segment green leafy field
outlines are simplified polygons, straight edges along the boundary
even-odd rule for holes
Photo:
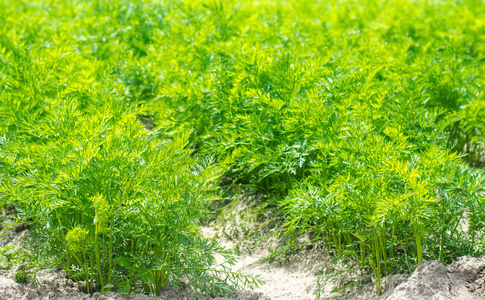
[[[447,1],[293,0],[204,1],[186,0],[0,0],[0,204],[15,206],[24,222],[31,222],[35,246],[43,250],[42,263],[61,267],[74,279],[87,282],[88,292],[112,289],[123,292],[138,290],[155,293],[165,285],[180,286],[187,276],[194,293],[228,294],[233,288],[257,285],[257,279],[230,272],[226,265],[214,267],[214,253],[224,253],[229,264],[234,261],[229,252],[202,237],[197,227],[211,214],[210,202],[224,197],[220,182],[221,175],[265,193],[267,202],[260,207],[278,212],[282,232],[291,242],[308,233],[315,241],[324,241],[332,253],[355,260],[361,268],[372,269],[377,283],[386,274],[412,271],[424,258],[448,262],[461,255],[483,256],[485,251],[485,174],[482,168],[485,158],[485,2],[478,0]],[[297,246],[290,242],[286,252]]]

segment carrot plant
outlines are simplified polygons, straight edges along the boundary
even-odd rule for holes
[[[354,257],[363,268],[372,268],[378,284],[380,276],[397,271],[408,271],[424,259],[437,258],[445,262],[460,254],[480,255],[484,251],[476,227],[461,228],[462,222],[481,223],[483,200],[483,172],[468,166],[465,162],[479,165],[483,158],[482,93],[483,75],[482,36],[485,7],[480,1],[444,1],[439,3],[423,1],[333,1],[329,2],[307,1],[218,2],[192,1],[170,11],[173,26],[152,34],[163,43],[163,54],[156,52],[134,63],[133,70],[141,70],[143,78],[150,78],[155,91],[146,103],[161,131],[168,136],[191,127],[195,132],[192,142],[202,156],[215,156],[226,174],[241,182],[255,185],[268,194],[268,201],[281,212],[286,234],[299,236],[309,232],[324,240],[335,253]],[[125,81],[131,90],[144,89],[146,85]]]
[[[410,270],[426,258],[449,262],[458,255],[483,255],[484,185],[483,171],[472,166],[484,165],[484,54],[485,6],[483,1],[340,0],[240,1],[195,0],[165,1],[138,0],[60,1],[1,1],[0,23],[0,92],[2,201],[17,203],[43,229],[38,233],[73,276],[82,276],[91,286],[129,286],[140,281],[143,288],[156,290],[169,282],[176,284],[188,267],[194,279],[217,275],[206,270],[211,250],[221,249],[197,237],[194,221],[206,214],[205,200],[213,199],[220,173],[267,193],[265,208],[276,209],[283,223],[283,232],[293,238],[309,233],[317,240],[324,240],[333,253],[354,258],[362,268],[372,268],[377,285],[384,274]],[[151,134],[141,128],[137,119],[153,120]],[[195,264],[189,257],[206,257]]]
[[[117,57],[104,61],[95,61],[79,52],[77,40],[67,35],[69,24],[57,24],[44,14],[54,14],[57,3],[45,7],[45,11],[37,9],[35,3],[21,3],[8,8],[2,3],[2,38],[0,44],[0,169],[1,175],[0,194],[3,202],[15,205],[23,218],[31,222],[33,242],[38,244],[47,263],[60,267],[79,283],[84,282],[87,293],[112,289],[123,292],[138,290],[158,294],[163,287],[189,285],[195,297],[203,293],[214,295],[230,294],[237,288],[258,284],[259,280],[231,271],[228,267],[235,262],[230,253],[213,241],[203,238],[199,230],[200,221],[207,217],[209,202],[217,198],[217,184],[221,171],[210,158],[193,158],[187,146],[191,132],[185,131],[168,139],[160,139],[157,132],[148,132],[137,118],[144,112],[140,102],[134,102],[132,97],[113,75],[118,67]],[[224,262],[216,264],[215,253],[224,256]]]

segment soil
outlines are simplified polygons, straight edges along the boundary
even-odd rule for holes
[[[412,300],[425,299],[453,299],[466,300],[485,299],[485,259],[462,257],[447,267],[437,261],[424,261],[411,276],[400,274],[383,277],[381,285],[381,295],[377,296],[374,282],[371,274],[362,272],[352,267],[334,263],[322,245],[304,248],[281,259],[265,260],[269,254],[270,240],[260,243],[251,251],[240,251],[239,262],[232,268],[248,274],[258,275],[266,283],[252,291],[239,291],[234,298],[240,300],[300,300],[316,298],[338,300],[349,299],[353,300],[362,299]],[[36,275],[36,283],[19,284],[12,279],[17,266],[0,266],[0,300],[25,300],[38,299],[73,300],[90,299],[109,300],[190,299],[190,294],[185,291],[176,291],[172,289],[163,289],[161,297],[141,294],[127,296],[112,292],[88,295],[80,291],[79,286],[58,270],[39,270]],[[23,239],[28,232],[28,228],[21,228],[4,223],[2,227],[9,227],[0,238],[0,247],[10,246],[21,250]],[[228,248],[235,248],[239,244],[211,226],[201,228],[203,233],[207,238],[216,238],[220,243]],[[200,298],[204,299],[226,300],[228,298]],[[4,212],[3,218],[8,219]]]

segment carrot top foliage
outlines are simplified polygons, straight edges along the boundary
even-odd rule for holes
[[[484,255],[485,204],[483,166],[485,146],[485,3],[479,0],[445,1],[404,0],[382,1],[357,0],[219,1],[168,0],[0,1],[0,144],[0,177],[4,202],[15,203],[36,223],[48,248],[54,250],[61,245],[67,250],[55,258],[68,269],[103,287],[117,275],[132,279],[117,281],[120,287],[139,279],[157,289],[180,277],[176,270],[193,267],[194,278],[204,278],[205,256],[213,245],[197,239],[193,220],[203,217],[208,199],[213,199],[217,179],[222,173],[266,192],[270,205],[279,211],[287,235],[293,237],[308,233],[327,244],[335,253],[355,258],[362,268],[372,268],[378,287],[381,276],[395,271],[408,271],[426,258],[448,262],[458,255]],[[153,132],[146,132],[136,121],[143,114],[155,123]],[[179,257],[193,257],[199,249],[205,249],[194,266]],[[158,263],[146,264],[151,250],[160,255]],[[133,264],[148,272],[131,273]],[[190,158],[191,149],[197,149],[197,159]]]
[[[168,139],[158,137],[156,132],[150,132],[143,127],[138,118],[144,111],[141,101],[136,101],[118,77],[123,51],[102,61],[91,42],[85,43],[85,36],[90,39],[93,24],[72,25],[78,21],[90,18],[85,10],[98,14],[97,2],[1,2],[0,76],[0,194],[2,202],[15,205],[21,217],[32,225],[32,239],[46,263],[59,267],[80,284],[84,281],[87,293],[114,289],[121,292],[140,291],[158,294],[163,287],[190,284],[193,295],[208,294],[232,294],[235,288],[258,285],[260,280],[230,270],[234,257],[214,241],[203,238],[198,226],[207,218],[209,202],[218,198],[217,184],[222,170],[209,158],[193,158],[188,147],[190,130],[182,131]],[[216,262],[215,254],[223,255],[223,263]]]

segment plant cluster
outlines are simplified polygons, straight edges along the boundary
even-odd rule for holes
[[[69,270],[104,287],[120,272],[159,288],[178,275],[192,257],[200,257],[199,263],[210,261],[206,251],[216,246],[196,239],[194,220],[205,214],[205,200],[211,198],[219,173],[253,186],[267,195],[264,207],[276,209],[284,224],[284,234],[294,238],[309,233],[317,240],[324,240],[334,253],[354,258],[362,268],[372,268],[377,283],[387,273],[410,270],[424,259],[436,258],[446,263],[458,255],[484,255],[485,181],[483,170],[473,167],[483,165],[485,146],[485,34],[485,4],[479,0],[410,1],[330,0],[247,1],[185,0],[1,1],[0,24],[4,24],[0,37],[0,70],[1,170],[5,202],[16,202],[43,230],[37,233],[54,249],[65,249],[59,260],[77,267]],[[136,118],[147,115],[156,126],[151,134],[141,128]],[[215,158],[214,164],[202,164],[189,157],[188,144],[202,162]],[[144,265],[153,252],[160,259]]]
[[[483,38],[485,6],[481,1],[351,1],[211,1],[190,1],[173,9],[166,17],[168,26],[152,32],[153,42],[146,45],[150,51],[130,67],[138,77],[150,80],[136,84],[132,76],[124,79],[130,89],[146,96],[146,105],[159,130],[170,136],[188,128],[195,130],[192,141],[201,156],[215,156],[226,174],[239,182],[252,184],[267,193],[269,203],[278,209],[284,221],[285,233],[296,237],[308,233],[326,241],[335,253],[354,257],[362,267],[372,268],[378,287],[380,277],[390,272],[409,271],[426,258],[448,262],[459,254],[483,255],[484,185],[483,172],[470,166],[483,164],[484,140],[484,73]]]
[[[121,292],[137,290],[158,294],[163,287],[189,285],[194,296],[204,293],[216,295],[229,294],[236,288],[258,284],[259,280],[231,271],[229,266],[235,262],[233,256],[214,241],[203,238],[198,227],[208,214],[209,202],[217,198],[217,183],[222,170],[209,158],[192,157],[188,143],[191,132],[187,130],[169,138],[159,138],[158,133],[145,130],[138,118],[144,111],[142,101],[134,101],[133,96],[118,79],[119,57],[96,58],[85,52],[84,39],[72,32],[71,22],[75,23],[86,7],[97,11],[96,2],[71,2],[57,1],[35,2],[3,2],[0,6],[0,185],[1,202],[15,205],[22,219],[32,225],[32,240],[46,262],[63,269],[89,293],[114,289]],[[215,254],[223,255],[223,263],[216,263]],[[20,281],[25,280],[26,272],[17,272]],[[90,29],[86,23],[79,30]]]

